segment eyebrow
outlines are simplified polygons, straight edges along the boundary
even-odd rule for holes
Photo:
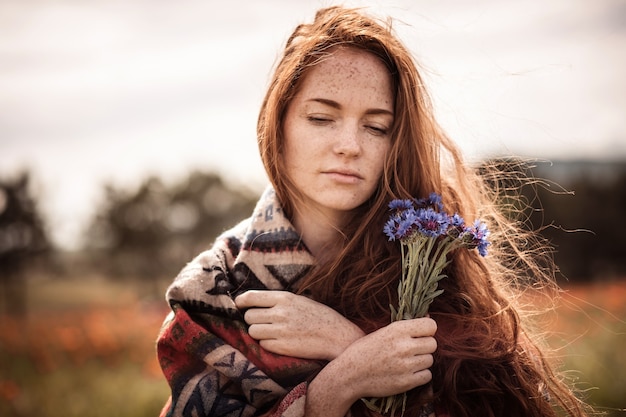
[[[305,101],[320,103],[336,109],[341,109],[341,104],[333,100],[322,98],[312,98]],[[380,108],[367,109],[366,114],[380,114],[394,116],[393,112],[389,110]]]

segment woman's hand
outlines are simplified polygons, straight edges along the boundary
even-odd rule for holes
[[[355,341],[364,336],[363,331],[357,326],[331,308],[308,298],[285,291],[257,290],[250,290],[238,296],[235,300],[236,306],[240,309],[247,309],[244,315],[245,322],[250,326],[248,331],[251,337],[258,340],[261,346],[269,351],[279,354],[309,359],[333,360]]]
[[[344,415],[352,404],[360,398],[369,397],[383,397],[400,393],[427,383],[433,378],[429,369],[433,363],[433,355],[437,346],[434,336],[437,326],[430,317],[394,322],[354,342],[340,355],[323,369],[309,385],[307,400],[307,415]]]
[[[425,384],[431,380],[432,375],[429,369],[433,363],[433,354],[438,346],[434,337],[437,327],[435,321],[429,318],[417,319],[394,322],[353,343],[342,355],[342,360],[345,368],[355,369],[352,382],[358,391],[358,398],[371,396],[376,397],[381,397],[403,392],[418,386]]]

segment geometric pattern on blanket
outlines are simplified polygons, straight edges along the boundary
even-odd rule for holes
[[[249,335],[242,313],[234,306],[233,298],[249,289],[295,290],[301,280],[312,267],[315,261],[292,226],[283,215],[273,190],[269,188],[260,199],[251,218],[218,237],[212,248],[200,254],[183,268],[167,291],[166,297],[172,311],[164,323],[157,342],[158,358],[164,374],[170,386],[172,395],[162,412],[161,416],[220,416],[239,417],[265,414],[275,416],[303,416],[307,381],[321,369],[325,362],[278,355],[265,350]]]

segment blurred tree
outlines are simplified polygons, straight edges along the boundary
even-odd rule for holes
[[[227,185],[218,175],[193,172],[183,181],[167,188],[160,179],[153,177],[143,182],[136,192],[128,192],[109,185],[105,189],[106,200],[87,232],[86,246],[99,258],[99,268],[116,277],[133,277],[155,282],[163,278],[173,278],[183,265],[202,249],[208,248],[219,233],[244,218],[250,216],[258,195],[250,191]]]
[[[543,212],[535,211],[531,218],[535,222],[542,220],[546,224],[551,224],[541,233],[555,245],[555,259],[565,277],[570,281],[602,280],[626,277],[626,246],[623,239],[626,234],[626,224],[623,220],[626,209],[626,163],[610,164],[606,162],[598,164],[569,162],[568,168],[570,173],[554,180],[572,192],[564,193],[553,192],[548,186],[537,189],[538,200],[542,203]],[[537,169],[538,175],[549,176],[552,170],[546,165]]]
[[[505,203],[510,215],[533,230],[537,230],[554,248],[554,259],[564,277],[570,282],[620,278],[626,277],[626,246],[621,242],[626,233],[626,222],[621,220],[626,210],[626,162],[561,161],[551,162],[525,161],[517,159],[497,159],[484,162],[479,169],[487,175],[488,183],[499,190],[501,202]],[[504,174],[490,176],[490,167],[495,167]]]
[[[24,271],[28,264],[34,262],[36,257],[48,253],[50,249],[49,240],[46,233],[44,222],[39,212],[35,199],[31,194],[30,186],[30,175],[25,172],[20,174],[14,180],[0,180],[0,300],[7,312],[16,315],[24,315],[26,311],[26,284]]]

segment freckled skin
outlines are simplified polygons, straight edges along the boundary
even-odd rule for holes
[[[305,204],[297,208],[294,223],[298,226],[299,216],[309,222],[321,214],[332,223],[339,226],[344,216],[367,200],[374,192],[382,174],[385,157],[391,146],[390,132],[393,121],[393,97],[391,77],[384,63],[372,54],[353,48],[335,48],[330,56],[308,71],[298,93],[288,107],[284,124],[286,173],[305,196]],[[343,169],[354,174],[357,180],[351,183],[339,181],[326,173]],[[315,100],[319,99],[333,102],[331,106]],[[312,121],[311,117],[321,119]]]

